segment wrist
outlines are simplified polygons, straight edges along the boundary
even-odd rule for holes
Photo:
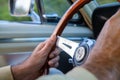
[[[13,75],[14,80],[34,80],[38,78],[38,77],[42,75],[40,68],[39,70],[34,67],[33,69],[33,65],[32,67],[29,62],[23,62],[22,64],[16,65],[11,67],[11,68]]]
[[[14,80],[24,80],[24,79],[28,74],[29,72],[25,66],[23,66],[20,64],[21,65],[16,65],[11,67],[12,72]]]

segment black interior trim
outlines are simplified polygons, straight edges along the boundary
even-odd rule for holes
[[[109,4],[98,7],[94,10],[92,17],[93,33],[96,40],[96,38],[97,38],[100,32],[103,27],[105,22],[114,14],[115,14],[115,13],[120,7],[120,3],[115,3],[113,4]]]

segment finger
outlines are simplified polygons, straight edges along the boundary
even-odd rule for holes
[[[35,49],[36,50],[40,50],[44,47],[42,46],[45,46],[46,41],[39,43]]]
[[[55,63],[51,65],[48,66],[50,67],[55,67],[55,68],[59,66],[59,62],[58,62],[56,63]]]
[[[51,59],[59,55],[61,51],[57,48],[52,52],[51,53],[49,56],[50,60]]]
[[[58,67],[59,66],[59,62],[56,63],[48,66],[53,67]]]
[[[58,62],[60,58],[58,55],[57,57],[56,57],[52,59],[48,62],[49,66],[54,66],[57,62],[58,64]]]

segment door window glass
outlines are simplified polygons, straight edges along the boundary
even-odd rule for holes
[[[96,0],[100,5],[107,4],[108,3],[117,2],[117,0]]]
[[[45,12],[45,14],[56,14],[61,17],[69,7],[71,5],[66,1],[68,0],[53,0],[55,1],[49,0],[43,0]]]

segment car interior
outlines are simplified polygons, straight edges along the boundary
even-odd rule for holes
[[[15,65],[22,62],[23,61],[28,57],[29,57],[32,52],[34,49],[39,43],[44,41],[50,37],[56,26],[56,25],[61,18],[56,15],[51,17],[48,16],[50,15],[46,15],[47,17],[45,21],[45,17],[42,16],[42,21],[41,19],[42,24],[36,21],[34,25],[34,20],[33,22],[25,21],[20,22],[4,21],[0,21],[0,67],[8,65]],[[86,38],[94,39],[96,40],[105,22],[119,9],[120,5],[118,2],[106,4],[107,5],[100,5],[95,1],[97,0],[94,0],[92,1],[81,8],[79,10],[73,19],[70,20],[63,32],[61,36],[68,39],[76,42],[80,42],[80,39],[85,37]],[[63,51],[60,53],[60,57],[59,66],[56,68],[58,69],[64,73],[66,73],[72,69],[74,67],[71,61],[71,57]],[[42,4],[40,3],[44,1],[43,0],[35,0],[39,3],[37,6],[39,9],[39,15],[40,17],[43,13],[44,14],[43,8],[44,8]],[[68,1],[70,5],[71,5],[77,0],[66,0]],[[39,19],[34,19],[37,20]],[[51,23],[54,22],[56,23]],[[40,2],[38,1],[42,1]],[[47,23],[46,21],[47,19]]]
[[[120,8],[120,4],[118,3],[112,3],[110,4],[109,4],[97,7],[93,12],[92,18],[92,22],[93,28],[94,37],[96,40],[98,36],[106,21],[114,14],[116,13],[114,12],[118,12],[116,11]]]

